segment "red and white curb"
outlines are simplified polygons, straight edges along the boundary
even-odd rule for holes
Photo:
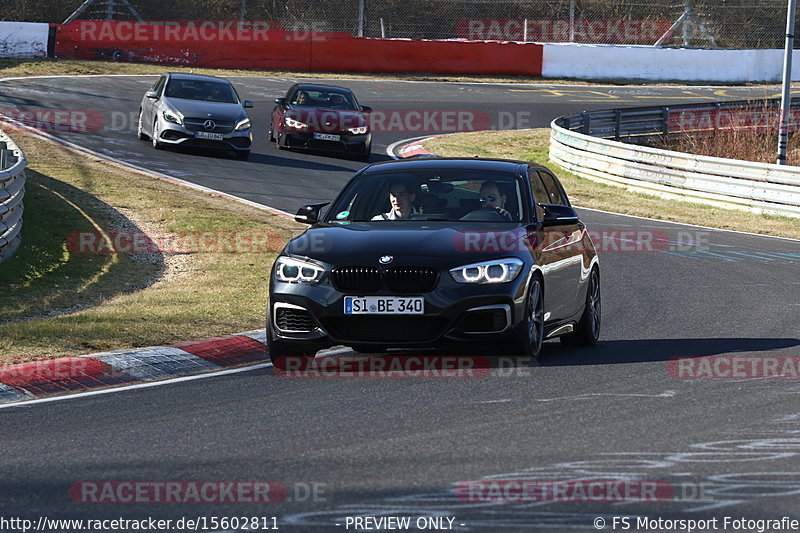
[[[393,143],[387,147],[387,154],[394,159],[403,159],[415,157],[436,157],[436,155],[425,149],[424,144],[429,140],[444,136],[445,134],[406,139]]]
[[[232,367],[265,361],[268,357],[264,329],[221,337],[162,346],[125,350],[121,350],[12,365],[0,367],[0,403],[4,403],[36,399],[71,392],[80,392],[107,387],[140,383],[221,370]]]

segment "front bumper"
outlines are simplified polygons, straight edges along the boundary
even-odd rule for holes
[[[510,338],[516,326],[524,316],[524,308],[526,277],[522,274],[510,283],[490,285],[457,284],[447,275],[447,279],[441,279],[434,291],[412,295],[425,297],[425,313],[421,315],[344,315],[344,296],[365,296],[365,294],[341,293],[324,280],[315,285],[295,285],[273,281],[271,285],[270,308],[270,328],[275,338],[316,344],[320,347],[336,345],[368,345],[390,347],[434,347],[450,342],[475,342],[504,340]],[[382,292],[369,295],[388,296],[395,295]]]
[[[234,130],[229,132],[221,133],[223,139],[219,140],[205,139],[197,137],[198,132],[181,125],[166,121],[161,119],[158,141],[166,145],[238,151],[250,151],[252,143],[252,128],[239,131]]]
[[[315,139],[313,132],[305,132],[297,130],[288,130],[283,133],[284,139],[284,145],[289,148],[293,148],[326,152],[335,152],[353,154],[364,154],[371,145],[371,133],[361,134],[353,134],[349,132],[330,132],[330,134],[340,136],[338,141]]]

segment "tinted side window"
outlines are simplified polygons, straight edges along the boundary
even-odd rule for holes
[[[156,82],[153,87],[152,90],[159,94],[159,96],[160,96],[166,80],[166,76],[161,76]]]
[[[534,170],[530,170],[530,182],[533,195],[536,217],[538,220],[542,220],[544,215],[544,210],[538,205],[541,203],[549,203],[549,195],[540,177],[538,172]]]
[[[569,203],[562,188],[554,176],[541,170],[539,173],[547,190],[549,201],[545,203],[564,205],[568,207]]]

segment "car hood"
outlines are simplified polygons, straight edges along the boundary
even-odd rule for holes
[[[283,253],[296,256],[307,257],[333,265],[378,265],[381,257],[392,256],[391,266],[410,265],[422,265],[450,267],[502,256],[530,255],[524,239],[527,233],[524,225],[503,223],[491,224],[460,223],[382,221],[352,223],[340,226],[320,225],[311,228],[287,244]]]
[[[295,108],[294,107],[286,111],[286,116],[302,122],[308,125],[309,129],[316,131],[344,131],[351,128],[367,125],[367,121],[362,112],[353,110],[341,110],[326,108],[309,108],[307,107]]]
[[[165,98],[167,104],[178,111],[185,117],[210,118],[220,120],[235,121],[245,116],[244,108],[239,104],[202,101],[173,98]]]

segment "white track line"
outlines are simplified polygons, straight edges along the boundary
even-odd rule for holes
[[[35,399],[0,404],[0,409],[18,407],[33,404],[45,403],[68,400],[91,396],[120,392],[134,389],[154,387],[169,384],[190,381],[230,374],[245,372],[271,367],[273,363],[267,362],[244,367],[222,370],[172,378],[156,381],[117,386],[89,391]]]
[[[256,370],[274,366],[270,361],[232,369],[225,369],[186,376],[182,376],[155,381],[125,385],[115,386],[82,392],[68,393],[62,395],[42,398],[34,398],[26,400],[0,404],[0,409],[23,406],[27,406],[31,404],[48,403],[57,401],[68,400],[90,396],[120,392],[133,389],[146,388],[207,378]],[[316,356],[332,356],[351,352],[351,348],[339,347],[320,351]]]

